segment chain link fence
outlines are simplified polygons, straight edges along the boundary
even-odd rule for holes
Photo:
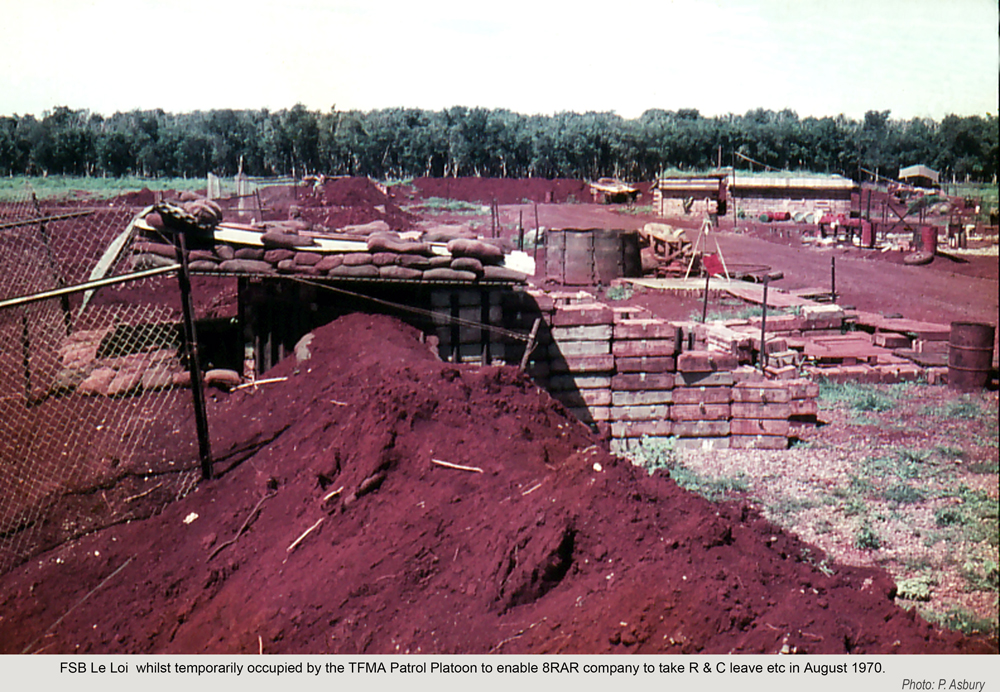
[[[73,289],[81,283],[130,274],[128,242],[135,209],[127,206],[42,205],[28,189],[20,198],[0,206],[0,573],[53,546],[111,524],[149,516],[192,489],[200,476],[191,393],[181,355],[183,338],[175,275],[165,274],[86,291]]]

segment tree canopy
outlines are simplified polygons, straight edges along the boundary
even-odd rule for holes
[[[929,119],[893,120],[889,111],[868,111],[860,122],[845,117],[801,118],[793,111],[751,110],[745,114],[704,117],[697,109],[649,110],[632,120],[610,112],[563,112],[548,116],[521,114],[502,109],[454,107],[438,111],[402,108],[317,112],[299,105],[283,110],[215,110],[173,114],[158,110],[137,110],[105,116],[60,105],[40,116],[0,116],[0,174],[42,174],[174,176],[234,175],[241,165],[248,175],[353,174],[382,179],[422,176],[557,177],[588,179],[610,176],[634,180],[652,179],[666,169],[701,170],[721,165],[837,173],[858,179],[865,168],[893,178],[902,166],[922,163],[941,171],[943,179],[993,181],[998,171],[998,117],[949,115],[939,122]]]

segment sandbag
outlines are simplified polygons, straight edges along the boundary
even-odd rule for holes
[[[177,262],[159,255],[149,254],[138,254],[132,256],[132,265],[134,270],[139,271],[155,268],[170,266]]]
[[[177,253],[176,247],[169,244],[142,241],[138,241],[133,244],[133,251],[139,254],[153,254],[172,259],[176,259]]]
[[[207,260],[196,260],[188,263],[189,270],[198,272],[219,271],[219,263]]]
[[[347,253],[343,255],[343,264],[347,266],[352,266],[371,265],[373,257],[372,253],[363,252],[356,252],[354,253]]]
[[[347,265],[345,264],[327,271],[327,275],[333,277],[372,278],[377,278],[379,275],[379,268],[371,264],[359,265]]]
[[[379,267],[398,264],[398,259],[403,256],[392,252],[375,252],[373,255],[372,264]]]
[[[263,260],[266,252],[262,249],[256,248],[241,248],[236,250],[235,249],[234,257],[238,260]]]
[[[290,233],[276,232],[272,232],[264,233],[261,238],[265,248],[276,248],[295,249],[303,247],[314,246],[316,242],[311,238]]]
[[[235,251],[232,246],[224,244],[215,246],[215,253],[218,258],[223,261],[228,260],[235,259]]]
[[[235,272],[258,273],[274,273],[274,267],[270,264],[260,260],[238,259],[223,261],[219,266],[220,271]]]
[[[527,274],[506,267],[498,266],[485,266],[483,276],[484,280],[505,281],[525,282],[527,278]]]
[[[448,252],[454,257],[473,257],[480,260],[485,264],[496,264],[503,261],[503,253],[501,249],[491,244],[477,240],[460,238],[456,238],[448,242],[447,247]]]
[[[311,252],[297,252],[294,256],[294,260],[297,265],[304,266],[314,266],[320,262],[323,257],[324,256],[317,253]]]
[[[474,257],[457,257],[451,261],[450,266],[451,269],[462,271],[469,271],[475,273],[479,277],[483,276],[484,268],[482,262]]]
[[[206,385],[221,388],[229,389],[238,386],[242,381],[241,377],[237,372],[227,369],[211,369],[204,373],[204,381]]]
[[[385,279],[395,279],[416,280],[423,278],[423,272],[419,270],[395,265],[379,266],[379,277]]]
[[[423,272],[423,278],[426,280],[441,281],[470,282],[477,280],[477,275],[472,272],[455,270],[448,268],[435,268]]]
[[[264,253],[263,260],[275,265],[286,260],[292,260],[295,256],[295,252],[288,249],[271,249],[273,250],[268,250]]]
[[[426,243],[399,240],[399,239],[384,235],[373,235],[368,238],[367,243],[369,252],[390,252],[400,254],[431,255],[432,251],[430,245]]]
[[[331,254],[323,257],[315,266],[316,269],[325,272],[330,270],[343,264],[343,255],[337,254]]]

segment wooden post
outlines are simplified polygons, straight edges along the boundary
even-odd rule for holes
[[[534,259],[537,264],[538,247],[541,241],[537,201],[534,203],[535,229]],[[536,274],[537,272],[537,265],[536,267]]]
[[[524,249],[524,238],[523,215],[523,210],[519,210],[518,238],[518,249],[522,252]]]
[[[195,329],[185,237],[184,232],[177,232],[175,236],[175,246],[179,265],[178,279],[181,297],[185,337],[184,347],[187,353],[188,367],[190,374],[202,472],[202,477],[209,480],[212,476],[212,458],[204,395],[203,381],[198,354],[197,336]]]

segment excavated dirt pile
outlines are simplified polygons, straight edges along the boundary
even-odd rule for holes
[[[346,226],[367,224],[378,221],[384,221],[391,230],[402,231],[412,228],[418,218],[400,208],[383,190],[368,178],[360,177],[333,178],[311,188],[300,188],[296,198],[292,203],[300,207],[302,219],[332,231]]]
[[[151,518],[109,527],[36,557],[0,579],[0,650],[6,652],[87,653],[329,653],[754,652],[862,653],[990,652],[988,643],[935,629],[893,604],[894,583],[881,571],[821,564],[823,554],[780,531],[738,503],[715,505],[608,454],[589,430],[512,368],[460,367],[437,361],[414,330],[389,317],[353,314],[317,330],[269,375],[288,380],[235,392],[213,405],[211,422],[220,475]],[[440,466],[435,460],[482,471]]]

